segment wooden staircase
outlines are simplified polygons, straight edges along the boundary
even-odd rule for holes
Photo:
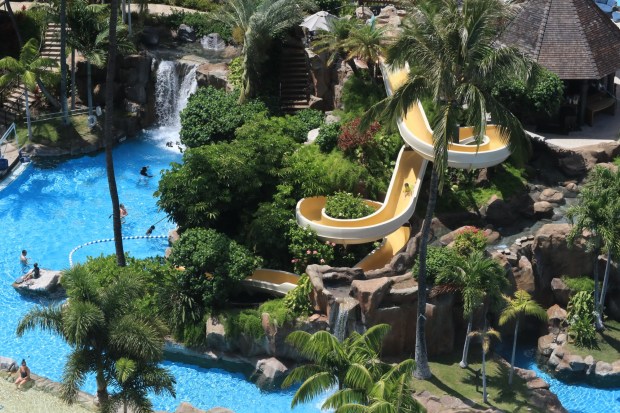
[[[292,113],[309,107],[309,100],[310,76],[306,54],[302,41],[299,39],[289,38],[283,46],[280,62],[280,100],[281,110],[286,113]]]
[[[18,84],[14,84],[0,91],[0,124],[7,126],[14,122],[19,120],[23,116],[24,108],[24,86],[21,82]],[[60,60],[60,25],[56,23],[49,23],[43,36],[42,44],[40,48],[40,56],[52,59],[59,64]],[[34,96],[30,96],[30,107],[35,103]],[[55,72],[60,70],[56,67]]]

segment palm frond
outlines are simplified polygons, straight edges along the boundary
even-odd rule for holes
[[[58,305],[57,306],[45,307],[34,307],[23,316],[17,325],[16,332],[17,336],[20,337],[28,330],[32,330],[38,328],[52,332],[61,335],[63,334],[63,330],[62,307]]]
[[[336,378],[328,372],[320,372],[310,377],[302,384],[293,397],[291,404],[291,408],[293,408],[299,404],[303,404],[312,400],[338,384]]]

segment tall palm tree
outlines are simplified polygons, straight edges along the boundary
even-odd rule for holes
[[[468,321],[462,359],[459,364],[463,369],[469,365],[467,361],[473,324],[473,318],[475,311],[485,303],[485,299],[491,303],[498,303],[502,297],[502,291],[507,285],[504,269],[494,260],[485,256],[481,251],[475,251],[465,258],[452,270],[443,272],[438,275],[436,282],[438,291],[454,289],[459,291],[463,300],[463,315]]]
[[[384,363],[383,369],[370,369],[360,364],[353,364],[349,369],[345,378],[345,388],[336,392],[326,400],[322,407],[335,409],[335,413],[355,413],[359,412],[366,413],[378,412],[395,413],[418,413],[426,411],[415,398],[412,383],[412,374],[415,368],[415,361],[408,359],[393,366]]]
[[[60,70],[61,74],[60,81],[60,98],[61,108],[63,115],[63,123],[68,126],[69,120],[67,100],[67,69],[66,56],[67,34],[66,9],[66,0],[60,0],[59,10],[60,36]]]
[[[4,3],[8,15],[12,25],[15,32],[19,47],[22,48],[23,44],[23,39],[22,39],[18,24],[17,24],[14,13],[13,13],[10,1],[5,1]]]
[[[404,25],[403,31],[388,51],[388,64],[398,67],[409,65],[410,73],[404,84],[392,95],[371,110],[366,118],[378,115],[392,121],[404,116],[408,109],[422,99],[431,100],[436,107],[438,116],[433,122],[434,163],[431,176],[430,193],[423,228],[419,255],[418,294],[418,318],[416,328],[416,377],[426,379],[432,376],[428,363],[425,334],[425,315],[427,297],[426,266],[427,248],[431,222],[439,190],[442,185],[447,167],[448,146],[452,142],[459,118],[465,117],[467,124],[473,126],[474,137],[481,143],[487,124],[486,114],[490,112],[503,138],[514,150],[527,140],[519,120],[491,95],[494,84],[505,76],[519,76],[526,78],[533,64],[516,49],[499,45],[496,41],[500,24],[513,12],[513,7],[500,0],[464,0],[461,6],[452,0],[443,0],[438,4],[429,0],[416,3]]]
[[[585,231],[589,231],[590,235],[586,240],[588,250],[593,252],[594,258],[593,270],[595,283],[594,290],[596,316],[595,321],[597,330],[604,329],[602,318],[604,299],[603,293],[599,295],[599,281],[598,258],[604,246],[608,250],[608,263],[611,259],[613,251],[618,249],[620,242],[620,229],[618,223],[620,216],[620,203],[617,195],[620,188],[620,173],[610,171],[609,169],[597,166],[590,172],[586,183],[581,189],[578,203],[570,207],[567,212],[567,217],[573,225],[567,239],[571,243]],[[609,272],[606,268],[603,284],[605,287],[608,282]]]
[[[73,0],[69,8],[68,19],[68,24],[71,29],[68,40],[71,47],[78,50],[86,58],[87,74],[87,97],[89,116],[93,116],[92,89],[92,64],[100,68],[104,68],[108,57],[110,25],[108,19],[109,5],[90,4],[85,0]],[[130,52],[134,50],[133,44],[128,39],[126,27],[122,25],[117,31],[117,47],[120,52]]]
[[[243,43],[241,53],[243,61],[242,83],[240,97],[240,103],[252,97],[257,93],[264,64],[269,58],[269,49],[272,41],[280,34],[301,22],[305,11],[313,9],[314,3],[310,0],[230,0],[222,5],[218,10],[210,15],[213,19],[222,23],[231,29],[238,30],[243,33]]]
[[[22,82],[24,87],[25,107],[27,121],[28,137],[32,140],[31,120],[29,104],[29,91],[34,91],[37,86],[37,79],[40,78],[50,83],[55,79],[55,75],[51,69],[55,66],[54,60],[48,58],[44,58],[39,55],[39,45],[35,38],[31,38],[21,49],[19,60],[17,60],[12,57],[8,56],[0,60],[0,70],[5,72],[0,78],[0,88],[5,86],[14,81]]]
[[[486,356],[490,349],[491,342],[494,337],[498,340],[501,340],[501,334],[494,329],[485,327],[482,331],[476,331],[469,333],[473,337],[481,337],[482,353],[482,365],[481,372],[482,370],[483,388],[483,402],[486,403],[488,402],[487,397],[487,388],[486,365]]]
[[[107,66],[106,81],[107,86],[105,96],[106,109],[105,113],[104,130],[104,137],[106,168],[109,189],[112,206],[113,226],[117,264],[122,267],[126,266],[123,244],[118,192],[115,175],[113,157],[112,153],[113,141],[114,91],[113,85],[116,66],[117,40],[118,0],[111,0],[110,6],[109,29],[108,41],[109,41]]]
[[[536,302],[535,302],[527,292],[522,290],[516,290],[514,298],[504,297],[507,304],[500,316],[499,323],[501,326],[512,320],[515,320],[515,326],[513,342],[513,346],[511,360],[511,367],[509,377],[509,385],[512,385],[515,361],[516,348],[519,324],[522,316],[533,316],[542,321],[547,321],[547,312]]]
[[[391,327],[386,324],[379,324],[370,328],[362,335],[355,332],[342,342],[333,335],[326,331],[320,331],[312,334],[302,331],[296,331],[290,334],[286,340],[292,346],[305,358],[311,361],[311,363],[293,369],[283,382],[282,387],[288,387],[297,382],[303,382],[301,386],[297,391],[291,403],[291,409],[298,404],[307,402],[336,386],[340,389],[344,388],[346,375],[352,365],[357,364],[372,368],[378,359],[383,339]]]
[[[105,411],[110,405],[109,386],[131,389],[127,383],[132,383],[135,394],[142,394],[151,387],[145,381],[143,389],[136,389],[135,375],[126,375],[124,382],[116,381],[116,369],[123,358],[133,360],[137,366],[146,366],[153,372],[151,377],[168,378],[160,382],[161,389],[173,393],[174,380],[166,375],[166,371],[155,364],[162,358],[165,330],[164,325],[156,318],[142,316],[136,307],[136,302],[144,293],[144,282],[139,276],[120,271],[104,279],[87,266],[78,265],[63,273],[62,282],[69,298],[65,304],[48,307],[34,307],[19,321],[16,333],[20,337],[28,330],[40,328],[60,335],[72,348],[63,372],[61,398],[70,403],[74,402],[87,374],[94,373],[96,379],[98,399]],[[130,402],[134,398],[124,397]]]

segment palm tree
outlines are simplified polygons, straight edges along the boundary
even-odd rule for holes
[[[89,116],[93,116],[92,89],[92,72],[91,65],[101,68],[105,66],[108,55],[110,26],[108,19],[109,9],[107,5],[90,4],[84,0],[73,0],[70,6],[68,16],[68,24],[71,29],[68,40],[72,48],[79,50],[86,60],[87,72],[87,95]],[[127,36],[126,26],[121,26],[117,32],[117,38],[118,50],[122,52],[132,52],[134,48]]]
[[[317,53],[321,53],[325,52],[329,54],[327,64],[331,65],[340,58],[344,58],[356,77],[360,73],[353,58],[348,58],[346,53],[343,47],[343,43],[348,39],[351,31],[356,21],[352,19],[336,19],[329,22],[330,27],[330,31],[320,31],[312,42],[312,47]]]
[[[427,295],[426,268],[427,247],[430,233],[430,227],[438,192],[442,185],[447,167],[448,146],[452,141],[460,117],[465,116],[468,125],[472,125],[475,138],[481,143],[487,124],[486,114],[491,113],[503,138],[513,150],[526,140],[525,132],[517,118],[492,96],[491,91],[495,83],[506,76],[527,78],[529,68],[534,65],[515,48],[501,46],[496,42],[499,28],[498,22],[504,21],[514,8],[500,0],[464,0],[461,6],[452,0],[441,0],[438,6],[436,2],[422,1],[414,6],[401,34],[388,51],[388,64],[398,67],[409,65],[410,73],[404,84],[391,96],[368,112],[367,120],[377,115],[393,122],[404,115],[418,100],[425,99],[432,101],[436,107],[438,116],[433,122],[434,164],[431,176],[430,193],[423,228],[419,255],[418,294],[418,318],[416,328],[416,377],[426,379],[432,375],[428,365],[425,332],[425,315]]]
[[[123,268],[126,264],[123,245],[120,213],[118,191],[115,177],[114,166],[112,151],[113,141],[114,91],[113,87],[116,67],[117,39],[118,0],[111,0],[110,6],[109,29],[108,39],[109,43],[106,79],[107,89],[106,87],[105,100],[106,106],[104,126],[104,137],[106,168],[109,189],[112,206],[113,226],[117,264]]]
[[[18,24],[17,24],[14,13],[13,13],[10,1],[5,1],[4,3],[8,15],[12,25],[15,32],[19,47],[22,48],[23,44],[23,39],[22,39]]]
[[[54,60],[40,57],[38,42],[33,38],[28,41],[21,49],[19,60],[17,60],[12,57],[8,56],[0,60],[0,70],[5,72],[0,78],[0,88],[5,86],[14,81],[22,82],[24,87],[25,107],[27,122],[28,136],[32,140],[31,120],[29,104],[29,91],[34,91],[37,86],[37,79],[40,78],[47,82],[52,82],[56,76],[51,70],[55,65]]]
[[[342,342],[329,332],[321,331],[311,334],[304,331],[296,331],[290,334],[286,340],[292,346],[305,358],[312,363],[293,369],[283,382],[282,387],[288,387],[297,382],[304,382],[297,391],[291,403],[291,409],[298,404],[307,402],[335,386],[342,390],[345,384],[345,379],[350,367],[354,364],[359,364],[372,369],[378,359],[383,339],[391,327],[386,324],[379,324],[370,328],[362,335],[355,332]]]
[[[64,125],[69,125],[69,119],[67,101],[67,71],[66,56],[67,34],[66,9],[66,0],[60,0],[59,10],[60,30],[60,70],[61,74],[60,83],[60,98],[61,108],[63,115],[63,121]]]
[[[349,369],[345,378],[345,388],[336,392],[326,400],[322,407],[335,409],[335,413],[348,413],[361,412],[366,413],[377,412],[400,413],[418,413],[426,411],[413,396],[412,375],[415,368],[415,361],[408,359],[391,367],[385,363],[382,369],[370,369],[360,364],[353,364]]]
[[[376,27],[374,24],[370,25],[358,22],[352,26],[349,35],[342,43],[342,47],[347,54],[346,60],[350,60],[357,58],[366,62],[372,79],[377,82],[379,73],[378,68],[379,57],[384,54],[385,46],[387,40],[385,36],[386,31],[385,27]]]
[[[579,197],[579,202],[568,209],[567,216],[573,225],[567,238],[570,243],[577,237],[582,235],[585,230],[591,234],[586,240],[588,250],[593,252],[594,258],[593,268],[595,284],[594,292],[596,317],[595,322],[597,330],[603,330],[602,314],[604,302],[603,288],[599,298],[599,281],[598,258],[604,246],[608,250],[608,262],[611,261],[613,251],[618,249],[620,242],[620,229],[617,222],[620,217],[620,203],[616,197],[620,188],[620,173],[615,173],[606,168],[597,166],[588,175],[587,183],[582,187]],[[605,293],[609,275],[608,268],[606,268],[603,284]]]
[[[135,395],[142,394],[150,388],[159,389],[173,393],[173,381],[166,371],[155,364],[162,358],[165,330],[164,326],[157,318],[142,316],[136,306],[136,300],[144,295],[144,282],[139,276],[122,271],[103,277],[86,266],[77,265],[63,273],[62,282],[69,298],[65,304],[48,307],[34,307],[19,321],[16,333],[21,336],[28,330],[40,328],[60,335],[72,348],[63,372],[61,398],[69,403],[73,403],[88,373],[94,373],[97,385],[97,396],[104,410],[110,406],[108,386],[122,387],[125,400],[133,402]],[[122,383],[115,380],[118,365],[123,358],[133,360],[141,368],[140,375],[125,374],[126,379]],[[155,377],[168,378],[160,382],[161,388],[153,385]],[[136,377],[147,379],[140,384]],[[150,376],[145,375],[149,371],[153,371]]]
[[[500,315],[499,324],[503,325],[507,323],[511,320],[516,320],[514,333],[512,354],[511,359],[511,367],[509,377],[509,385],[512,385],[515,362],[515,358],[518,330],[520,321],[522,316],[533,316],[542,321],[547,321],[547,313],[539,304],[535,302],[527,292],[522,290],[516,290],[514,298],[506,297],[505,298],[507,305]]]
[[[301,22],[305,11],[313,9],[314,3],[310,0],[231,0],[224,3],[221,8],[211,15],[213,19],[222,23],[232,30],[237,30],[243,32],[243,43],[241,53],[243,61],[242,83],[240,97],[240,103],[254,96],[257,92],[264,63],[269,59],[269,48],[272,40],[285,31]]]
[[[507,285],[504,271],[495,260],[487,257],[480,251],[475,251],[463,259],[453,270],[440,273],[437,278],[435,289],[447,291],[451,289],[460,291],[463,301],[463,315],[468,321],[462,359],[459,364],[463,369],[469,365],[467,361],[473,324],[473,318],[475,311],[485,303],[485,298],[492,303],[496,303],[502,299],[502,291]]]
[[[473,337],[481,337],[482,353],[482,365],[481,372],[482,370],[483,388],[483,402],[487,404],[487,391],[486,368],[486,355],[490,349],[491,341],[493,337],[501,341],[501,337],[500,333],[493,329],[485,327],[483,331],[476,331],[469,333]]]

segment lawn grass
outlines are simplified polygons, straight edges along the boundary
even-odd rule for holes
[[[471,349],[469,359],[470,363],[468,367],[463,369],[458,364],[460,360],[460,354],[454,354],[445,356],[435,357],[433,361],[429,362],[433,376],[429,381],[414,380],[414,388],[416,392],[427,391],[437,396],[449,395],[464,400],[468,399],[475,403],[477,408],[487,408],[491,407],[508,412],[542,412],[529,403],[529,393],[524,380],[515,375],[513,379],[513,387],[508,387],[508,379],[509,369],[493,360],[486,360],[488,403],[484,404],[482,400],[482,378],[476,380],[476,371],[481,370],[481,352]]]
[[[620,359],[620,322],[612,320],[607,320],[604,324],[606,328],[603,332],[596,332],[597,340],[596,345],[593,349],[584,348],[580,348],[568,342],[565,347],[571,354],[575,354],[584,357],[591,354],[596,361],[604,361],[610,363]]]
[[[494,195],[501,199],[507,199],[516,194],[523,192],[526,184],[525,171],[516,167],[509,163],[504,163],[493,168],[490,178],[490,185],[487,187],[476,187],[473,183],[462,183],[457,187],[452,187],[448,184],[445,185],[442,194],[438,199],[437,208],[437,212],[452,212],[465,210],[474,212],[487,203],[490,198]]]
[[[87,114],[70,116],[70,125],[64,126],[61,119],[55,119],[31,123],[33,137],[31,142],[57,147],[69,147],[78,140],[93,144],[99,139],[101,128],[97,126],[91,130],[88,126]],[[17,131],[18,140],[21,146],[27,142],[28,136],[27,124],[24,122],[18,126]]]

